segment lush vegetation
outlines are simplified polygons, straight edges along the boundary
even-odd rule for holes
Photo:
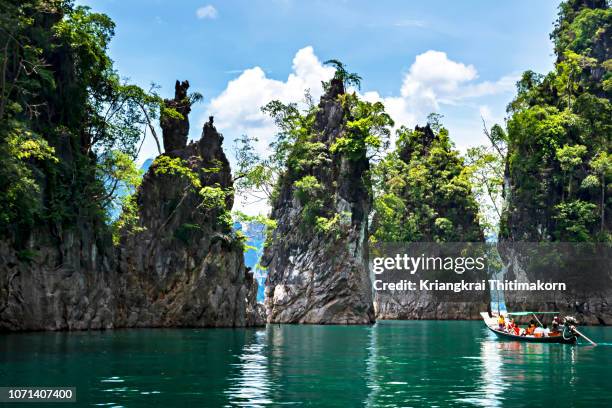
[[[464,241],[475,242],[483,240],[483,233],[478,222],[478,206],[472,194],[472,185],[470,179],[470,168],[464,164],[464,160],[454,148],[447,130],[440,124],[440,116],[434,114],[429,117],[428,127],[411,130],[401,126],[397,133],[398,138],[396,148],[374,167],[374,182],[376,194],[374,202],[374,214],[370,241],[393,242],[460,242]]]
[[[612,90],[612,61],[609,41],[612,36],[612,11],[605,0],[597,1],[572,0],[561,4],[559,16],[551,37],[555,45],[557,59],[554,70],[546,75],[526,71],[517,85],[518,96],[508,105],[509,119],[507,125],[507,174],[511,181],[511,188],[508,192],[508,206],[502,217],[501,235],[515,239],[573,241],[610,240],[610,192],[612,172],[611,140],[612,130],[612,106],[610,98]]]
[[[334,97],[344,111],[343,132],[332,140],[323,140],[315,122],[321,109],[307,91],[302,104],[273,101],[262,108],[279,127],[266,158],[256,152],[254,139],[245,136],[237,140],[235,188],[274,205],[288,187],[300,203],[304,226],[329,234],[349,216],[329,211],[333,179],[324,171],[339,157],[355,162],[364,161],[375,164],[366,175],[366,194],[373,194],[372,240],[403,241],[434,240],[482,240],[482,229],[494,236],[500,223],[500,236],[515,239],[576,241],[610,240],[612,157],[610,153],[612,105],[612,61],[609,41],[612,36],[612,12],[605,0],[572,0],[562,3],[552,35],[557,59],[554,70],[544,76],[527,70],[517,84],[517,97],[509,104],[507,125],[484,128],[491,144],[470,149],[464,159],[458,154],[436,115],[430,117],[428,128],[399,128],[396,148],[388,151],[390,129],[395,125],[381,104],[362,101],[355,90],[361,86],[361,76],[351,72],[338,60],[326,61],[336,69],[334,77],[322,85],[325,92],[339,82],[344,90]],[[0,234],[21,246],[35,227],[58,231],[75,226],[83,220],[90,220],[101,230],[120,229],[137,224],[137,208],[134,195],[142,174],[133,164],[147,131],[160,144],[152,122],[160,118],[182,120],[181,114],[157,95],[155,86],[146,91],[121,79],[106,51],[114,32],[114,24],[106,15],[95,13],[68,0],[11,0],[0,3],[0,216]],[[228,193],[217,186],[202,186],[199,176],[180,160],[162,156],[155,163],[156,172],[177,175],[187,180],[188,192],[199,195],[202,209],[223,208]],[[510,180],[502,208],[503,177]],[[122,208],[121,217],[111,220],[109,214]],[[193,93],[185,103],[191,104],[202,97]],[[222,212],[222,223],[229,225],[229,214]]]
[[[163,103],[154,92],[147,92],[120,79],[106,51],[114,32],[114,23],[105,15],[91,12],[87,7],[75,7],[71,1],[51,0],[2,1],[0,8],[0,160],[3,164],[0,168],[0,234],[12,236],[16,242],[26,239],[32,227],[48,225],[53,231],[74,225],[82,219],[89,219],[103,226],[112,207],[121,205],[122,192],[134,188],[140,178],[134,164],[145,126],[152,128],[151,121],[156,118]]]
[[[328,144],[321,140],[321,131],[316,128],[316,119],[321,107],[314,104],[308,92],[306,91],[303,110],[295,103],[285,104],[279,101],[272,101],[261,109],[272,117],[279,131],[269,146],[271,153],[267,158],[261,158],[256,152],[254,146],[255,139],[244,136],[237,141],[236,156],[238,167],[236,185],[239,190],[249,192],[254,199],[267,199],[273,205],[279,198],[283,186],[290,185],[302,208],[303,227],[325,233],[334,233],[340,223],[351,216],[346,214],[335,214],[331,210],[330,178],[324,173],[335,158],[345,157],[349,160],[367,160],[377,156],[387,147],[390,131],[393,121],[385,112],[381,102],[372,103],[361,100],[355,92],[342,92],[335,97],[344,111],[345,119],[342,133]],[[361,78],[356,74],[348,72],[342,63],[331,59],[327,62],[335,66],[336,72],[333,79],[322,84],[325,91],[329,90],[333,80],[341,82],[343,86],[359,86]]]

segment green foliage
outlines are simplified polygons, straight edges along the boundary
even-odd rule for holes
[[[312,164],[329,160],[326,150],[325,145],[310,140],[317,109],[311,102],[307,92],[306,97],[309,104],[306,110],[301,112],[295,103],[285,104],[275,100],[262,107],[262,112],[271,116],[278,130],[273,141],[269,144],[268,149],[271,153],[266,157],[261,157],[256,150],[257,139],[244,135],[236,141],[234,150],[237,166],[235,181],[235,188],[242,194],[253,198],[257,201],[264,200],[271,202],[276,198],[280,178],[284,173],[296,174]]]
[[[504,167],[505,153],[499,151],[492,145],[483,145],[467,149],[466,159],[467,169],[472,187],[472,191],[479,206],[479,220],[487,236],[496,236],[498,232],[499,224],[502,212]]]
[[[398,139],[396,148],[380,161],[373,170],[375,194],[373,223],[371,233],[371,241],[393,242],[444,241],[481,241],[483,236],[478,220],[478,206],[473,196],[469,170],[449,140],[448,131],[439,124],[440,117],[431,117],[437,132],[428,133],[428,129],[412,131],[402,126],[398,131]]]
[[[556,148],[556,157],[560,164],[561,170],[570,172],[579,165],[582,164],[582,157],[586,154],[587,150],[586,146],[580,145],[570,146],[566,144],[561,148]]]
[[[332,237],[335,239],[340,239],[342,232],[342,227],[350,225],[351,221],[351,212],[340,212],[342,213],[337,213],[330,217],[316,217],[315,222],[315,231]]]
[[[361,83],[362,78],[357,74],[348,72],[344,64],[340,61],[336,59],[331,59],[324,62],[325,65],[332,65],[335,69],[334,78],[342,82],[345,88],[350,86],[354,86],[360,89]]]
[[[556,240],[564,242],[580,242],[591,241],[591,232],[596,223],[597,217],[596,211],[597,207],[595,204],[578,200],[558,204],[554,208],[554,213],[553,217],[558,223],[555,233]]]
[[[317,181],[316,177],[308,175],[303,177],[303,178],[294,182],[295,192],[296,196],[302,204],[308,203],[307,202],[321,192],[323,186]]]
[[[92,12],[88,7],[74,6],[71,1],[25,0],[18,2],[3,2],[0,8],[0,90],[0,161],[2,165],[0,187],[0,234],[13,236],[18,241],[26,238],[34,226],[70,227],[83,220],[100,221],[107,219],[107,209],[121,205],[118,196],[134,188],[138,176],[133,163],[144,125],[149,126],[161,107],[161,97],[120,80],[107,51],[115,26],[107,15]]]
[[[121,197],[121,211],[119,217],[111,223],[112,235],[112,240],[114,245],[120,245],[121,233],[130,235],[136,233],[144,231],[144,227],[139,226],[139,216],[136,192]]]
[[[124,194],[133,194],[141,183],[143,171],[139,169],[131,156],[119,150],[111,150],[99,156],[97,167],[97,177],[108,187],[104,198],[100,200],[103,206],[107,209],[106,213],[108,214],[119,208],[123,208],[125,203]]]
[[[612,11],[604,1],[585,2],[581,0],[569,0],[560,5],[559,19],[551,36],[555,44],[557,59],[554,71],[544,76],[527,71],[517,85],[518,95],[509,106],[507,170],[512,182],[508,212],[504,217],[503,233],[520,239],[585,241],[592,240],[610,240],[607,224],[609,172],[599,170],[598,159],[611,148],[612,123],[612,106],[606,84],[611,75],[609,56],[604,45],[612,33]]]
[[[353,160],[359,160],[367,156],[373,157],[388,147],[388,141],[390,134],[390,128],[395,124],[385,111],[384,106],[381,102],[372,103],[359,100],[355,93],[341,95],[340,99],[344,108],[350,113],[350,118],[345,125],[348,131],[336,139],[330,147],[331,153],[343,153]]]
[[[580,88],[580,74],[587,68],[597,66],[597,61],[593,58],[586,57],[575,53],[571,51],[566,51],[564,54],[564,59],[556,65],[556,75],[554,78],[554,85],[559,95],[564,95],[567,99],[566,103],[568,108],[571,108],[572,98],[578,91]]]
[[[20,122],[12,120],[8,125],[3,141],[0,145],[0,156],[2,164],[0,168],[0,232],[4,233],[18,223],[26,227],[31,227],[42,214],[43,210],[40,187],[37,181],[38,171],[34,164],[47,164],[53,166],[58,162],[54,148],[50,146],[46,140],[22,126]]]
[[[326,218],[330,214],[325,214],[326,205],[330,198],[324,195],[322,182],[313,176],[314,169],[323,168],[332,164],[335,155],[340,155],[351,160],[374,158],[387,147],[392,120],[385,112],[382,103],[371,103],[360,100],[355,93],[337,95],[347,118],[344,132],[333,140],[329,146],[322,142],[318,131],[314,127],[318,109],[312,102],[309,93],[305,93],[306,109],[299,109],[296,103],[285,104],[279,101],[272,101],[262,108],[263,112],[271,116],[279,131],[269,146],[271,153],[267,158],[261,158],[254,147],[258,140],[243,135],[236,143],[235,155],[238,169],[235,181],[238,191],[248,194],[257,200],[268,199],[272,204],[278,196],[280,186],[289,181],[295,189],[296,196],[304,207],[302,213],[306,227],[314,226],[318,217]],[[355,79],[354,75],[341,72],[337,74],[348,80]],[[338,70],[344,67],[336,65]]]
[[[554,42],[557,55],[563,55],[564,50],[570,50],[574,52],[589,56],[593,56],[596,51],[597,45],[606,40],[606,35],[609,35],[612,25],[612,11],[609,6],[605,6],[606,0],[601,0],[593,1],[594,8],[585,7],[584,0],[571,0],[561,3],[560,7],[559,17],[556,23],[555,28],[551,36]]]
[[[189,181],[192,188],[197,190],[202,188],[200,180],[197,174],[189,167],[187,162],[179,157],[172,157],[165,155],[161,155],[155,159],[151,167],[153,167],[156,174],[182,177]]]
[[[202,200],[200,206],[201,208],[208,209],[221,209],[225,208],[225,204],[228,192],[222,188],[217,184],[211,186],[205,186],[201,188],[198,192]]]
[[[199,195],[200,202],[197,208],[203,211],[215,211],[218,213],[217,218],[217,223],[230,231],[232,224],[232,220],[230,212],[226,209],[226,201],[228,196],[233,191],[228,191],[222,188],[219,184],[207,185],[203,186],[199,174],[191,169],[186,161],[178,157],[172,157],[165,155],[161,155],[156,158],[151,166],[156,174],[172,176],[177,176],[187,181],[187,187],[183,194],[185,195],[190,193]],[[220,171],[216,166],[212,168],[203,169],[202,172],[207,173]]]
[[[302,206],[302,217],[304,221],[304,225],[309,227],[315,224],[317,220],[323,212],[324,204],[324,192],[323,187],[319,182],[315,176],[308,175],[294,182],[295,191],[295,195]]]

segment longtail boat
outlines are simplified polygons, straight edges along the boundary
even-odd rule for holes
[[[500,328],[498,322],[499,314],[484,312],[480,313],[484,321],[486,326],[500,338],[508,340],[539,343],[552,343],[575,344],[578,336],[590,342],[592,345],[597,345],[576,329],[576,320],[570,316],[565,317],[564,324],[560,325],[558,331],[552,332],[545,335],[534,335],[516,334]],[[541,314],[558,314],[558,312],[515,312],[513,313],[501,313],[505,319],[510,318],[510,316],[525,316],[532,315],[538,323],[542,327],[542,324],[536,315]]]

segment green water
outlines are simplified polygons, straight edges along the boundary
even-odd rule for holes
[[[500,342],[478,322],[409,321],[405,322],[384,322],[365,327],[272,325],[264,329],[122,330],[101,332],[0,334],[0,386],[75,386],[77,390],[78,405],[123,406],[257,406],[289,404],[323,407],[392,406],[612,406],[612,328],[584,327],[584,333],[605,344],[597,347]]]

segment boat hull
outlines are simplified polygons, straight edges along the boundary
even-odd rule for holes
[[[564,338],[562,334],[557,336],[536,337],[534,336],[522,336],[509,333],[504,331],[498,330],[497,322],[497,318],[488,314],[487,312],[480,312],[481,315],[487,328],[496,334],[500,338],[505,340],[538,343],[546,343],[569,344],[576,344],[576,337],[574,336],[568,339]]]
[[[564,338],[563,335],[542,337],[524,336],[516,335],[498,330],[487,326],[490,330],[496,334],[500,338],[506,340],[527,342],[536,343],[549,343],[572,344],[576,344],[576,337],[574,336],[568,339]]]

